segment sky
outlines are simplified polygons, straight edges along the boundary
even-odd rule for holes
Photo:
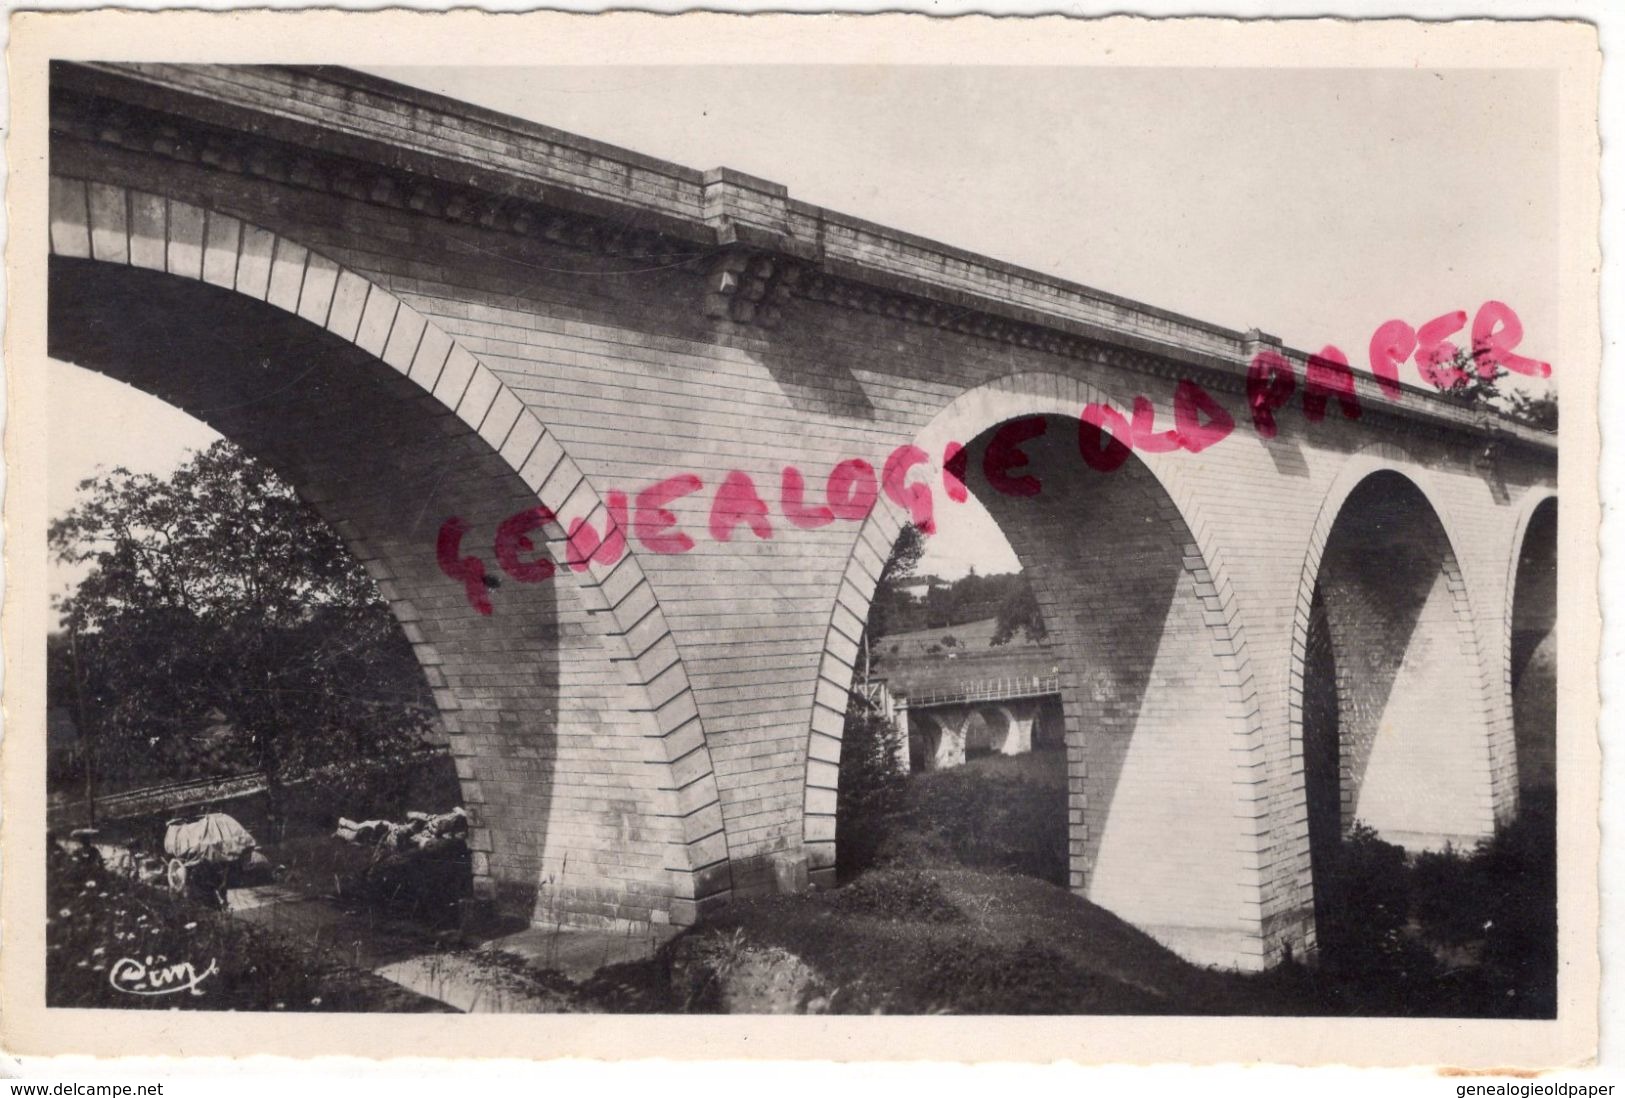
[[[1259,327],[1304,350],[1336,343],[1359,365],[1373,329],[1395,316],[1413,324],[1494,298],[1513,306],[1525,326],[1524,354],[1551,360],[1555,353],[1557,246],[1556,82],[1539,70],[1494,71],[788,66],[581,66],[545,68],[382,68],[369,72],[695,168],[727,166],[785,184],[793,197],[1231,328]],[[103,463],[165,473],[214,433],[147,397],[75,368],[52,372],[51,511],[71,506],[72,485]],[[985,516],[957,523],[934,538],[922,569],[949,576],[1014,568],[1014,557],[981,554],[992,526]],[[87,406],[107,411],[83,420]]]

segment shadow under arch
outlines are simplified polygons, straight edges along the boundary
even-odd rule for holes
[[[964,393],[915,438],[933,464],[920,479],[939,485],[945,444],[953,440],[967,447],[966,486],[987,507],[1030,577],[1060,662],[1069,787],[1070,885],[1193,959],[1259,969],[1275,952],[1262,883],[1267,856],[1257,822],[1266,812],[1269,793],[1261,760],[1262,730],[1244,634],[1220,553],[1171,464],[1189,455],[1140,455],[1108,474],[1089,469],[1079,452],[1078,417],[1086,404],[1107,399],[1080,379],[1051,374],[1022,374]],[[878,578],[906,516],[881,502],[861,527],[832,608],[810,726],[804,840],[815,879],[833,884],[843,707]],[[1040,421],[1043,431],[1020,445],[1029,463],[1013,471],[1041,478],[1039,494],[1026,498],[995,490],[980,472],[986,447],[1000,427],[1016,419]],[[951,522],[951,506],[938,492],[938,521]]]
[[[1492,832],[1497,818],[1497,747],[1473,614],[1454,543],[1442,515],[1422,486],[1395,466],[1395,455],[1380,451],[1353,457],[1325,496],[1305,557],[1293,632],[1289,721],[1304,760],[1304,792],[1311,875],[1324,874],[1343,836],[1357,819],[1373,827],[1382,838],[1413,850],[1472,844]],[[1326,891],[1316,880],[1317,900]]]
[[[1513,538],[1507,586],[1504,681],[1512,713],[1520,798],[1527,796],[1555,797],[1556,773],[1556,706],[1558,669],[1556,651],[1558,501],[1555,491],[1535,490],[1525,500]]]
[[[432,685],[475,823],[476,883],[515,914],[600,924],[644,921],[653,915],[692,923],[702,906],[726,899],[732,882],[710,758],[686,674],[652,592],[632,552],[577,574],[561,565],[551,582],[519,583],[496,567],[491,548],[495,529],[510,516],[543,505],[560,517],[536,532],[553,560],[564,561],[565,522],[579,517],[604,530],[608,511],[574,462],[529,408],[470,353],[383,287],[291,241],[253,225],[155,194],[52,176],[48,352],[148,391],[197,416],[271,465],[326,518],[378,582]],[[483,616],[437,562],[437,531],[449,514],[462,518],[470,531],[460,552],[485,558],[492,614]]]

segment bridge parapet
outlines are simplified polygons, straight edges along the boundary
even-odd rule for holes
[[[930,691],[911,696],[899,696],[896,704],[900,708],[919,709],[939,705],[985,701],[998,701],[1047,696],[1060,694],[1059,675],[1054,674],[1034,676],[1010,676],[966,682],[956,688]]]

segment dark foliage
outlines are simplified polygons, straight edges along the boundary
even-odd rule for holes
[[[899,757],[903,744],[896,727],[858,690],[850,692],[841,748],[839,787],[837,802],[837,872],[843,876],[872,864],[879,844],[899,806],[905,777]]]
[[[995,631],[990,643],[994,645],[1008,644],[1019,632],[1032,642],[1042,642],[1047,638],[1048,632],[1036,596],[1023,573],[1012,577],[1016,581],[999,605]]]
[[[891,633],[912,629],[910,622],[916,603],[902,587],[902,583],[912,577],[925,548],[924,536],[916,525],[906,524],[900,532],[882,569],[871,604],[867,624],[867,633],[872,643]]]
[[[1433,976],[1433,955],[1406,930],[1409,918],[1411,882],[1404,849],[1381,840],[1374,830],[1358,822],[1335,850],[1334,863],[1316,875],[1315,886],[1321,893],[1319,908],[1326,913],[1317,930],[1322,965],[1330,976],[1391,984],[1420,984]]]
[[[1021,873],[1064,886],[1068,873],[1067,812],[1064,752],[1050,749],[1012,758],[990,757],[951,769],[916,775],[908,781],[897,812],[886,822],[890,827],[875,848],[875,861],[893,864],[954,864]]]
[[[1418,855],[1412,868],[1413,914],[1425,939],[1437,947],[1454,950],[1476,961],[1480,977],[1508,1016],[1548,1017],[1556,1007],[1557,917],[1555,806],[1549,794],[1526,794],[1519,818],[1468,854],[1457,851]]]
[[[1550,798],[1531,795],[1518,819],[1469,853],[1451,849],[1410,857],[1359,825],[1345,841],[1325,885],[1329,890],[1319,926],[1320,971],[1298,973],[1300,992],[1328,1011],[1381,1015],[1552,1018],[1556,1004],[1557,940],[1554,812]]]
[[[1535,397],[1521,389],[1514,389],[1506,395],[1502,412],[1513,420],[1549,433],[1556,433],[1558,429],[1558,401],[1554,392]]]
[[[166,480],[118,469],[81,483],[78,504],[49,527],[50,546],[60,560],[92,567],[60,609],[77,646],[52,643],[49,686],[52,702],[82,712],[95,769],[110,787],[247,770],[264,770],[275,788],[289,773],[389,756],[422,744],[432,722],[431,700],[415,657],[374,584],[331,529],[267,468],[223,441],[191,459]]]
[[[1486,410],[1535,429],[1555,433],[1558,428],[1558,400],[1554,391],[1534,396],[1522,388],[1505,389],[1501,385],[1510,374],[1498,365],[1485,362],[1475,353],[1460,349],[1441,372],[1453,378],[1450,384],[1436,385],[1443,397],[1468,408]]]

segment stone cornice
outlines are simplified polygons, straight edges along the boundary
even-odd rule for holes
[[[97,96],[53,88],[52,125],[53,133],[209,168],[521,236],[535,236],[568,246],[613,255],[704,255],[706,242],[671,234],[667,225],[650,226],[604,216],[604,212],[562,206],[518,193],[505,193],[474,183],[452,182],[435,175],[269,138],[256,131],[238,131]]]
[[[798,300],[853,310],[1163,378],[1191,376],[1217,391],[1240,392],[1257,339],[792,200],[783,186],[725,168],[702,173],[345,70],[208,66],[82,65],[53,65],[52,128],[66,136],[606,255],[696,262],[706,277],[705,313],[719,321],[773,329],[792,317]],[[1407,385],[1398,404],[1384,400],[1372,378],[1356,374],[1361,404],[1386,426],[1494,433],[1504,443],[1555,451],[1555,437],[1505,422],[1491,424],[1419,387]],[[455,145],[464,128],[489,144],[545,159],[526,171],[514,157]],[[379,118],[345,119],[337,103]],[[1262,337],[1301,365],[1306,356]],[[393,129],[381,117],[392,110],[401,116]],[[310,104],[324,95],[326,112]]]

